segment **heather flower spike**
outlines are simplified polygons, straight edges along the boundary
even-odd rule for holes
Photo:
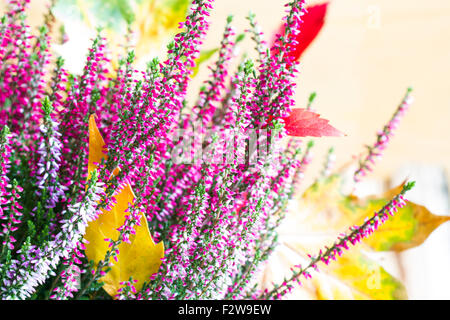
[[[359,164],[359,168],[355,171],[354,176],[354,181],[358,182],[368,173],[366,172],[372,171],[372,167],[377,159],[381,158],[383,150],[386,148],[389,142],[398,126],[401,119],[407,111],[413,100],[411,96],[412,88],[408,88],[406,93],[401,103],[397,109],[388,123],[384,127],[382,131],[378,132],[377,137],[376,143],[372,146],[368,146],[368,153],[365,158],[361,159]]]
[[[299,60],[302,55],[310,45],[316,38],[324,25],[329,2],[317,4],[306,7],[305,14],[302,19],[303,21],[302,25],[298,33],[293,34],[291,37],[295,41],[294,48],[290,53],[294,60]],[[283,25],[280,29],[281,33],[285,32]]]

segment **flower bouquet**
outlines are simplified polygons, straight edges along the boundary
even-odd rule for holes
[[[162,61],[154,58],[143,71],[134,68],[135,55],[131,45],[125,45],[126,52],[113,65],[106,40],[100,31],[93,41],[81,75],[75,75],[65,71],[63,59],[50,55],[52,19],[50,13],[35,36],[25,22],[25,9],[29,0],[10,0],[0,26],[0,224],[0,298],[9,299],[279,299],[289,293],[300,280],[311,276],[311,271],[341,255],[349,247],[369,236],[399,210],[407,205],[403,195],[414,185],[406,182],[380,206],[365,216],[362,223],[341,234],[335,243],[311,257],[307,265],[293,267],[291,277],[265,288],[258,283],[258,276],[277,244],[279,226],[284,220],[289,202],[308,162],[309,145],[303,145],[299,137],[341,136],[341,132],[308,108],[296,108],[293,96],[298,69],[299,45],[303,17],[306,11],[303,0],[294,0],[287,4],[283,28],[269,48],[253,14],[249,16],[249,33],[254,41],[258,56],[257,60],[243,59],[235,71],[230,66],[237,43],[243,39],[232,28],[232,17],[228,18],[216,60],[193,106],[187,102],[186,95],[208,26],[208,18],[214,0],[193,0],[186,19],[179,24],[180,31],[167,48],[167,57]],[[410,103],[409,90],[397,111],[353,176],[357,180],[363,176],[386,145],[399,119]]]

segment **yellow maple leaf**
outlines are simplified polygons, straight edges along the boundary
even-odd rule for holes
[[[434,215],[423,206],[408,201],[406,206],[398,210],[396,214],[388,219],[376,232],[367,238],[360,244],[347,250],[337,261],[333,261],[327,266],[323,264],[318,265],[320,272],[312,272],[313,278],[305,287],[298,290],[308,290],[308,296],[315,299],[407,299],[407,294],[404,285],[375,261],[366,256],[371,251],[400,251],[417,246],[424,242],[431,232],[444,222],[449,221],[450,217]],[[273,259],[278,260],[283,259],[283,250],[291,250],[289,254],[295,254],[295,261],[291,261],[290,265],[301,263],[304,267],[310,263],[306,253],[315,254],[326,245],[331,245],[339,233],[348,231],[349,226],[363,224],[365,219],[371,217],[402,190],[402,185],[386,192],[380,196],[374,196],[360,199],[353,195],[345,195],[341,193],[342,175],[336,174],[325,179],[319,180],[306,190],[302,196],[298,206],[288,214],[285,223],[280,229],[281,251],[275,254]],[[265,287],[269,287],[275,272],[268,270],[271,274],[265,277],[267,281]]]
[[[303,225],[314,231],[342,232],[352,225],[361,225],[365,218],[370,218],[402,190],[403,184],[378,196],[372,196],[365,198],[359,198],[353,195],[344,195],[340,192],[341,176],[336,174],[324,180],[316,182],[302,196],[297,219],[301,219]],[[425,207],[409,201],[406,206],[400,209],[394,216],[389,219],[372,235],[363,241],[376,251],[385,251],[389,250],[400,251],[417,246],[424,242],[429,235],[433,231],[443,223],[450,220],[449,216],[434,215]]]
[[[388,250],[395,251],[401,251],[421,245],[435,229],[445,222],[450,221],[450,216],[446,216],[436,215],[432,213],[424,206],[409,201],[408,204],[381,226],[374,235],[366,239],[365,243],[373,249],[377,251],[384,251]],[[390,198],[399,193],[403,185],[388,191],[384,194],[383,198]],[[365,202],[374,205],[379,205],[380,200],[373,197],[371,197]]]
[[[136,233],[130,236],[130,243],[123,242],[118,246],[119,252],[117,257],[117,261],[111,258],[112,267],[110,271],[100,279],[104,284],[103,288],[110,295],[114,297],[120,287],[121,282],[128,281],[131,276],[136,281],[135,288],[139,291],[142,287],[145,281],[148,281],[151,275],[157,272],[161,264],[161,260],[164,256],[164,246],[163,242],[155,244],[149,231],[146,218],[142,212],[141,217],[140,226],[134,226]],[[89,223],[84,238],[88,241],[85,252],[88,259],[94,261],[96,265],[104,259],[109,247],[109,242],[104,239],[118,239],[120,233],[117,229],[124,224],[129,204],[133,203],[135,196],[129,184],[125,184],[121,190],[115,195],[116,203],[110,211],[102,210],[102,212],[96,220]],[[90,176],[92,171],[97,168],[96,163],[100,163],[102,159],[106,159],[105,148],[105,143],[96,124],[94,114],[89,117],[89,154],[88,171]]]

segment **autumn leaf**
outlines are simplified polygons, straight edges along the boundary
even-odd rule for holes
[[[408,201],[407,205],[380,227],[374,235],[364,240],[372,249],[379,251],[401,251],[418,246],[424,242],[433,231],[443,223],[450,220],[450,216],[446,216],[434,215],[424,206]],[[386,192],[381,199],[375,197],[371,197],[361,203],[356,199],[351,198],[354,202],[358,202],[357,212],[360,210],[362,217],[364,214],[364,209],[358,209],[361,207],[374,208],[376,210],[388,199],[402,188],[402,185]],[[366,215],[369,210],[365,210]],[[361,217],[359,221],[363,221]]]
[[[328,265],[320,264],[318,273],[314,273],[312,281],[299,290],[308,290],[308,294],[315,299],[323,298],[328,299],[344,298],[353,299],[406,299],[406,290],[399,280],[392,276],[375,261],[370,259],[366,254],[372,251],[400,251],[417,246],[424,242],[431,232],[444,222],[450,220],[450,217],[434,215],[423,206],[407,201],[407,204],[385,222],[378,230],[356,247],[351,248],[335,261]],[[297,254],[294,261],[289,265],[301,263],[308,265],[307,253],[315,254],[326,245],[332,244],[340,233],[347,230],[349,226],[362,224],[366,218],[369,218],[401,191],[403,185],[388,191],[380,196],[373,196],[365,198],[359,198],[353,195],[345,195],[341,192],[343,179],[341,175],[335,174],[329,177],[318,180],[304,192],[299,202],[287,216],[285,223],[279,228],[281,247],[288,248]],[[275,255],[275,259],[281,258]]]
[[[292,46],[288,54],[295,60],[299,60],[301,56],[314,40],[317,36],[321,30],[324,24],[329,2],[325,2],[325,3],[309,6],[306,9],[306,13],[302,17],[303,22],[300,27],[300,33],[299,33],[291,38],[296,41],[297,45]],[[280,29],[278,33],[285,35],[284,24]]]
[[[350,288],[354,299],[394,300],[400,300],[407,299],[406,287],[396,278],[390,274],[381,266],[375,261],[369,258],[362,252],[360,247],[355,247],[350,250],[341,256],[335,263],[331,263],[327,266],[323,266],[322,269],[326,273],[336,278],[343,284]],[[335,290],[339,292],[344,290]]]
[[[84,50],[88,44],[83,37],[80,37],[80,29],[82,33],[91,32],[94,36],[96,28],[103,27],[103,33],[108,40],[110,51],[111,49],[114,57],[123,54],[123,42],[129,27],[137,33],[133,37],[135,44],[136,65],[143,67],[148,60],[166,51],[166,46],[178,30],[179,23],[185,18],[191,0],[67,0],[57,0],[52,12],[61,24],[65,24],[68,41],[58,47],[58,53],[66,59],[66,68],[69,64],[71,72],[80,73],[84,60],[74,59],[74,51],[79,50],[79,56],[85,57]],[[118,67],[118,62],[113,58],[112,63],[114,67]]]
[[[176,33],[180,22],[184,20],[191,0],[144,0],[138,7],[136,11],[134,25],[134,30],[138,30],[138,38],[136,46],[136,54],[139,59],[149,54],[152,49],[158,54],[165,45],[165,41]]]
[[[301,137],[305,137],[309,136],[313,137],[330,136],[343,136],[344,134],[339,131],[329,124],[329,120],[321,118],[319,114],[310,111],[305,109],[299,108],[293,108],[289,116],[281,118],[284,122],[286,131],[289,136]],[[269,116],[268,123],[272,122],[273,118]]]
[[[289,116],[284,118],[283,119],[285,123],[285,129],[287,130],[287,134],[291,136],[302,137],[310,136],[314,137],[329,136],[344,136],[341,132],[330,125],[328,120],[321,118],[319,114],[307,110],[305,109],[297,108],[293,109]]]
[[[318,114],[305,109],[298,108],[291,111],[290,116],[283,118],[288,136],[304,137],[309,136],[313,137],[330,136],[343,136],[344,134],[330,125],[328,120],[320,118]],[[299,33],[291,38],[297,44],[290,47],[287,54],[297,61],[303,53],[317,36],[324,25],[325,18],[328,6],[328,2],[307,7],[305,13],[302,17],[302,22]],[[285,32],[283,23],[278,33],[284,35]],[[277,37],[272,40],[272,47],[275,42]],[[271,54],[277,54],[274,50]],[[273,119],[269,118],[268,123]],[[272,50],[276,49],[274,46]]]
[[[371,299],[378,300],[402,300],[407,299],[406,287],[397,279],[390,274],[381,266],[375,261],[369,258],[356,248],[354,248],[340,257],[336,263],[332,263],[328,266],[322,268],[328,276],[338,280],[334,282],[332,296],[328,296],[328,292],[325,290],[327,283],[324,281],[317,286],[320,299],[348,299],[367,300]]]
[[[161,260],[164,255],[164,246],[163,242],[155,244],[148,229],[147,220],[142,212],[141,217],[140,225],[134,226],[136,233],[130,236],[130,243],[123,242],[118,246],[119,252],[117,257],[117,261],[111,259],[112,266],[110,271],[99,280],[105,283],[103,287],[108,294],[114,297],[120,287],[120,283],[124,281],[128,281],[130,277],[137,281],[135,285],[137,291],[141,289],[145,281],[148,281],[151,275],[157,272],[161,264]],[[85,252],[88,259],[94,261],[97,266],[99,261],[103,260],[109,248],[109,242],[104,239],[119,239],[119,233],[118,229],[124,224],[129,204],[133,203],[135,196],[128,182],[115,195],[116,204],[110,211],[102,210],[102,212],[96,220],[89,223],[84,238],[88,241]],[[95,121],[94,115],[91,115],[89,122],[89,158],[88,167],[89,175],[95,170],[102,159],[106,160],[105,143],[99,131]],[[117,169],[114,174],[118,173]]]
[[[380,265],[364,253],[358,245],[347,251],[339,258],[328,265],[319,265],[319,271],[311,271],[312,278],[307,280],[302,280],[302,285],[293,292],[295,298],[326,300],[334,299],[343,300],[400,300],[407,299],[406,289],[400,280],[391,275]],[[306,265],[310,262],[306,252],[317,252],[323,245],[323,241],[312,241],[307,237],[299,235],[294,236],[284,235],[280,236],[281,247],[275,251],[270,261],[270,267],[278,260],[278,266],[275,264],[275,269],[270,269],[271,273],[280,272],[280,265]],[[266,286],[270,286],[271,277],[266,277]],[[329,240],[332,241],[332,237],[328,237]]]
[[[303,213],[307,212],[308,216],[303,222],[315,230],[327,230],[339,232],[344,231],[349,225],[359,225],[363,223],[365,218],[369,218],[380,209],[396,194],[401,191],[402,185],[386,192],[380,196],[373,196],[361,199],[353,195],[344,195],[340,193],[340,187],[342,180],[340,175],[335,174],[314,184],[303,194],[299,210]],[[393,250],[400,251],[414,247],[423,243],[430,234],[434,230],[444,222],[450,220],[449,216],[440,216],[432,214],[426,207],[407,201],[406,206],[402,208],[379,228],[375,233],[363,241],[377,251]]]

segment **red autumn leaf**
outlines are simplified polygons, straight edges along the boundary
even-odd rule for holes
[[[289,136],[303,137],[310,136],[314,137],[329,136],[343,136],[344,134],[329,124],[329,121],[320,117],[320,115],[302,108],[297,108],[292,110],[291,114],[287,117],[283,118],[285,124],[285,128]]]
[[[292,36],[292,39],[296,40],[298,44],[291,47],[289,54],[294,60],[298,60],[303,53],[317,36],[322,28],[323,27],[328,6],[328,2],[324,3],[310,6],[306,8],[305,15],[302,16],[303,23],[301,24],[300,31],[299,35]],[[284,25],[282,25],[278,33],[285,34]]]
[[[242,202],[236,206],[236,210],[237,214],[240,214],[242,209],[244,209],[248,202],[248,193],[246,190],[243,194],[242,192]]]

